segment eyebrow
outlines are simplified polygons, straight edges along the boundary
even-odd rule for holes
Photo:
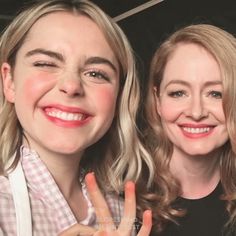
[[[101,57],[92,57],[88,58],[85,62],[85,65],[94,64],[105,64],[111,67],[114,72],[117,73],[117,69],[113,63],[109,60],[105,58]]]
[[[64,56],[60,53],[49,50],[44,49],[40,48],[38,48],[27,52],[25,56],[28,57],[38,54],[43,54],[56,59],[62,62],[65,62]],[[91,57],[86,60],[85,65],[94,64],[105,64],[109,65],[112,69],[113,70],[117,73],[117,69],[113,63],[109,60],[105,58],[101,57]]]
[[[166,84],[165,88],[166,88],[171,84],[180,84],[185,86],[189,86],[189,83],[187,81],[179,80],[172,80]],[[222,81],[218,80],[213,80],[215,81],[208,81],[204,84],[204,88],[205,87],[216,85],[222,85]]]
[[[36,48],[38,49],[31,50],[27,52],[25,56],[28,57],[38,54],[43,54],[56,59],[62,62],[66,61],[65,60],[62,54],[57,52],[52,51],[40,48]]]

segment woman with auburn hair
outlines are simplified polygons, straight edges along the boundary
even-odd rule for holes
[[[149,169],[150,173],[147,178],[149,187],[152,181],[154,170],[152,163],[138,139],[135,123],[139,97],[139,85],[132,50],[126,37],[119,27],[100,9],[90,1],[82,0],[49,0],[39,2],[21,12],[6,29],[0,39],[1,88],[0,129],[0,232],[4,235],[12,236],[49,235],[103,235],[122,236],[135,234],[134,224],[136,208],[134,183],[139,179],[143,164]],[[143,236],[148,235],[151,227],[151,214],[148,210],[144,215],[144,224],[138,235]],[[125,185],[125,202],[121,197]],[[101,191],[97,187],[94,175],[96,178]]]
[[[204,236],[235,235],[236,231],[236,118],[236,39],[229,33],[215,26],[204,24],[186,26],[172,34],[157,50],[153,57],[151,64],[147,98],[145,105],[147,125],[145,141],[154,159],[157,168],[155,180],[152,189],[152,194],[147,194],[146,199],[150,202],[145,204],[152,208],[155,221],[152,235],[175,236]]]

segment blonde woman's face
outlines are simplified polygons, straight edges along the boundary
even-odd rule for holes
[[[5,94],[9,101],[15,104],[16,112],[25,134],[31,146],[35,149],[42,155],[58,154],[75,155],[77,156],[83,153],[84,149],[91,145],[102,137],[111,125],[113,119],[116,106],[116,101],[119,89],[119,71],[118,63],[112,50],[105,39],[103,34],[96,24],[87,17],[75,15],[64,12],[52,13],[40,19],[33,25],[23,45],[18,52],[14,72],[6,62],[2,67],[2,73],[4,78]]]
[[[222,82],[220,70],[218,64],[212,55],[200,46],[193,44],[179,44],[167,63],[160,88],[160,98],[156,97],[157,110],[161,118],[164,130],[174,146],[174,153],[193,155],[205,155],[210,153],[214,150],[223,145],[228,139],[228,135],[226,127],[225,118],[222,106]]]

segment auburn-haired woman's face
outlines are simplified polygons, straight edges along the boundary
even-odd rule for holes
[[[168,61],[163,75],[163,79],[160,88],[160,96],[156,97],[157,110],[161,118],[164,130],[171,141],[174,145],[175,152],[185,153],[189,155],[203,155],[211,152],[224,144],[228,140],[228,136],[222,104],[222,82],[220,70],[218,64],[212,55],[203,48],[194,44],[180,44]]]

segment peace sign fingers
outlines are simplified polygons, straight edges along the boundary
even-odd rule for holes
[[[88,193],[89,192],[92,204],[94,207],[98,222],[100,231],[101,230],[108,231],[113,231],[115,228],[115,224],[114,226],[113,220],[106,202],[100,190],[97,185],[95,177],[93,173],[88,173],[85,178],[86,185],[88,189]]]

